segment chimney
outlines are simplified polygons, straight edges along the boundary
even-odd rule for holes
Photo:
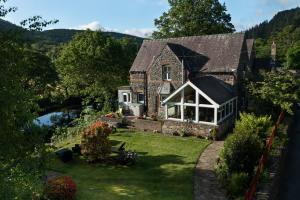
[[[271,57],[270,66],[272,70],[276,68],[276,55],[277,51],[276,44],[273,40],[273,42],[271,46]]]
[[[276,53],[277,49],[276,51],[276,45],[274,41],[273,42],[271,46],[271,56],[272,60],[276,61]]]

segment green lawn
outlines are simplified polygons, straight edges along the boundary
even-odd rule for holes
[[[164,136],[157,134],[128,132],[128,130],[119,130],[116,134],[112,134],[110,138],[113,144],[117,146],[126,141],[126,149],[135,150],[139,154],[138,162],[135,166],[127,167],[108,164],[88,164],[83,160],[78,158],[70,163],[65,164],[56,159],[53,160],[51,169],[71,176],[77,184],[78,189],[77,196],[77,200],[118,200],[123,199],[152,200],[172,200],[193,199],[193,179],[195,164],[200,154],[210,142],[208,141],[196,138],[186,138],[180,137]],[[74,138],[59,146],[70,146],[76,142],[79,143],[79,138]]]

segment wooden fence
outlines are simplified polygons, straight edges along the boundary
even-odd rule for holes
[[[279,116],[275,125],[272,130],[271,134],[266,143],[266,145],[263,153],[260,159],[255,176],[253,178],[247,191],[245,195],[245,200],[253,200],[255,195],[258,183],[261,176],[263,172],[264,167],[268,156],[272,147],[273,141],[277,132],[277,130],[284,117],[285,113],[282,111]]]

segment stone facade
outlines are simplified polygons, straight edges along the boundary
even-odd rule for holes
[[[146,77],[145,73],[141,72],[134,72],[130,73],[130,84],[132,91],[132,103],[138,103],[137,97],[138,93],[145,93]]]
[[[158,88],[161,87],[164,82],[163,78],[162,77],[162,69],[163,65],[170,65],[172,69],[171,72],[171,80],[169,81],[171,86],[171,93],[182,85],[185,81],[185,79],[182,73],[183,69],[182,68],[182,64],[170,49],[167,45],[162,51],[162,52],[159,56],[154,62],[150,68],[148,72],[148,89],[147,93],[148,97],[148,115],[150,116],[154,114],[159,114],[164,112],[164,108],[160,106],[160,96],[158,93]]]
[[[145,105],[147,112],[148,116],[155,115],[163,115],[164,111],[163,107],[161,107],[160,102],[160,96],[158,93],[158,88],[161,87],[164,82],[169,82],[171,86],[171,93],[182,85],[186,81],[185,74],[181,73],[186,71],[182,69],[182,64],[170,49],[167,45],[163,50],[161,54],[154,60],[152,65],[147,73],[139,72],[130,72],[130,85],[132,89],[132,103],[138,103],[137,98],[138,93],[145,93]],[[162,65],[170,65],[172,68],[171,75],[172,79],[169,81],[164,81],[162,77]]]

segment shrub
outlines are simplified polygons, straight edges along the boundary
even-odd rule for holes
[[[61,161],[66,162],[71,161],[73,158],[73,154],[71,150],[64,148],[62,149],[61,149],[57,151],[56,150],[56,154]]]
[[[224,145],[224,149],[221,156],[223,157],[225,163],[228,167],[228,171],[230,175],[234,172],[245,172],[249,174],[252,174],[255,167],[261,155],[263,147],[263,145],[260,139],[257,135],[247,134],[232,134],[232,135],[228,137],[225,141]]]
[[[218,136],[218,130],[215,128],[213,128],[210,132],[209,138],[213,140],[217,140]]]
[[[219,163],[216,168],[215,171],[219,181],[220,181],[221,185],[225,186],[226,184],[227,186],[228,171],[228,167],[225,163],[221,162],[223,163]]]
[[[250,181],[248,174],[244,172],[239,172],[241,173],[236,173],[232,174],[232,175],[229,179],[228,190],[228,194],[229,192],[230,196],[235,197],[243,196],[245,193],[249,183],[249,179]]]
[[[257,135],[262,139],[266,139],[268,136],[270,129],[272,125],[271,118],[271,116],[259,116],[261,117],[256,116],[253,114],[241,113],[240,116],[240,120],[236,121],[235,130],[234,128],[234,133],[239,134],[253,134]]]
[[[97,121],[91,125],[82,133],[81,140],[81,152],[88,162],[93,162],[98,160],[107,158],[107,157],[111,152],[111,144],[108,138],[109,134],[113,131],[112,130],[107,123]]]
[[[63,177],[58,177],[47,181],[45,188],[44,193],[47,199],[54,200],[72,200],[76,197],[75,196],[77,189],[75,182],[73,181],[71,177],[67,176],[61,176]]]

